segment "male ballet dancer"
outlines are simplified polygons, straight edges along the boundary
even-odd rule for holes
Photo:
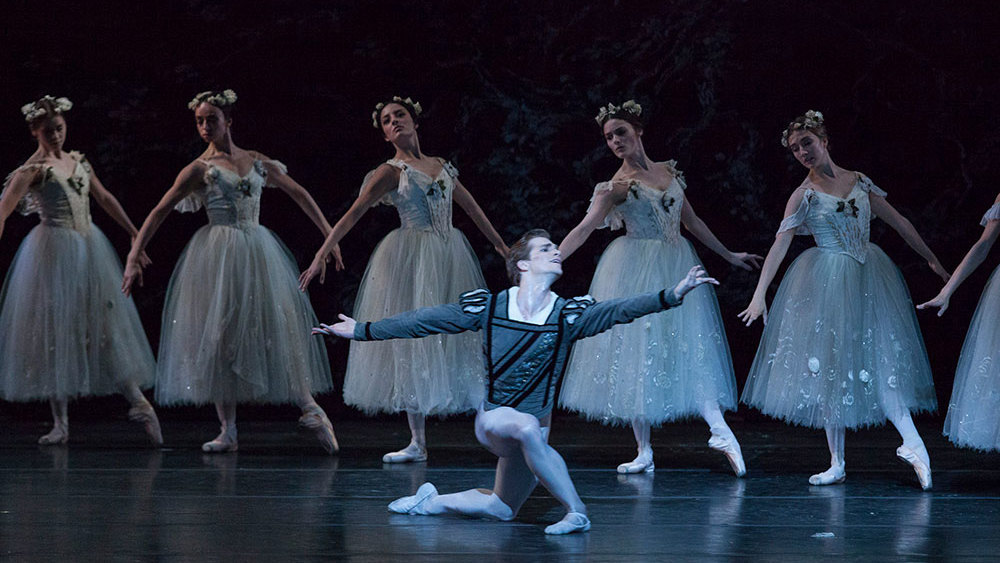
[[[431,483],[422,484],[413,496],[403,497],[389,504],[389,511],[406,514],[456,514],[509,521],[513,519],[539,481],[568,511],[562,520],[545,528],[545,534],[564,534],[588,531],[591,525],[562,457],[547,442],[553,406],[556,402],[564,369],[574,342],[643,316],[680,305],[685,294],[703,283],[719,284],[697,265],[671,290],[596,303],[590,296],[564,300],[549,289],[562,273],[560,252],[545,230],[535,229],[524,234],[510,249],[506,267],[514,286],[492,296],[485,288],[462,294],[459,303],[419,309],[375,322],[359,322],[340,314],[341,322],[316,328],[312,332],[362,341],[423,337],[433,334],[452,334],[470,330],[484,330],[484,358],[488,375],[487,399],[477,412],[474,431],[479,442],[499,457],[493,490],[477,489],[441,495]]]

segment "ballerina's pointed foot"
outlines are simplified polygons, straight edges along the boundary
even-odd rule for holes
[[[423,462],[427,460],[427,453],[426,448],[418,444],[412,442],[405,448],[398,451],[385,454],[382,459],[383,463],[406,463]]]
[[[708,442],[709,447],[723,453],[726,457],[730,464],[732,469],[737,477],[743,477],[746,472],[745,463],[742,455],[741,448],[735,436],[731,432],[727,435],[713,435]]]
[[[142,423],[147,434],[154,445],[159,446],[163,444],[161,429],[156,413],[152,405],[148,401],[130,408],[128,412],[128,417],[130,421]]]
[[[223,426],[219,435],[211,441],[207,442],[202,445],[202,451],[208,453],[215,453],[236,452],[238,449],[237,432],[235,426]]]
[[[823,472],[810,476],[809,481],[810,484],[816,486],[822,486],[840,484],[846,480],[845,464],[839,464],[837,465],[832,465],[830,468]]]
[[[617,473],[622,474],[631,474],[646,473],[655,471],[655,467],[651,451],[645,451],[640,453],[633,461],[620,464],[617,468]]]
[[[931,489],[932,485],[932,479],[929,456],[925,446],[922,444],[916,448],[913,448],[903,445],[897,448],[896,453],[899,458],[904,462],[910,465],[916,473],[920,486],[925,491]]]
[[[437,496],[438,492],[435,486],[428,482],[423,484],[419,487],[414,495],[400,498],[390,503],[387,508],[391,512],[401,514],[425,514],[421,510],[421,505],[429,499]]]
[[[38,445],[63,445],[67,443],[68,439],[68,427],[61,424],[55,424],[50,432],[40,437],[38,440]]]
[[[562,520],[546,527],[544,531],[549,535],[564,535],[574,533],[580,533],[589,531],[591,527],[591,523],[588,517],[584,514],[577,512],[568,512]]]
[[[332,455],[339,452],[339,446],[331,423],[324,410],[317,405],[305,409],[299,420],[299,424],[302,428],[314,431],[322,446],[327,453]]]

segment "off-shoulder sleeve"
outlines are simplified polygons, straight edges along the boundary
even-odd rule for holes
[[[193,213],[199,211],[204,205],[204,194],[199,190],[195,190],[175,205],[174,209],[179,212],[184,213]],[[207,161],[201,160],[207,167],[203,176],[203,180],[206,185],[210,185],[217,180],[219,173],[218,169],[213,165]]]
[[[674,159],[663,162],[664,165],[672,175],[677,182],[681,189],[686,191],[687,187],[683,172],[676,168],[676,161]]]
[[[608,228],[611,230],[618,230],[624,227],[624,218],[615,205],[609,212],[602,223],[598,228]],[[597,184],[594,189],[587,211],[589,213],[594,204],[594,202],[598,195],[612,190],[612,183],[608,181]]]
[[[395,192],[390,192],[371,205],[372,208],[378,205],[387,205],[391,206],[394,205],[392,197]],[[378,168],[369,171],[364,178],[359,189],[359,195],[365,188],[368,185]],[[405,173],[403,168],[401,170],[401,175]]]
[[[459,174],[458,170],[453,164],[448,161],[442,159],[441,162],[443,167],[447,172],[453,179],[458,178]]]
[[[29,189],[18,202],[15,209],[18,213],[27,216],[41,211],[41,205],[34,192]],[[20,172],[25,171],[33,171],[44,170],[44,174],[49,174],[51,169],[41,164],[27,164],[19,167],[8,174],[4,181],[2,189],[0,192],[0,199],[4,195],[12,182],[14,177]]]
[[[265,180],[265,187],[278,187],[272,180],[272,171],[280,175],[287,175],[288,171],[287,166],[280,161],[272,159],[260,159],[254,162],[256,167],[259,162],[261,167],[257,170]]]
[[[980,224],[984,227],[986,226],[988,222],[993,221],[1000,220],[1000,202],[997,202],[989,208],[983,217]]]
[[[795,213],[783,219],[776,234],[780,234],[787,231],[794,229],[796,235],[808,235],[812,233],[808,228],[805,223],[813,197],[811,190],[806,190]]]
[[[879,196],[884,197],[888,196],[886,192],[874,184],[866,175],[859,173],[859,177],[858,181],[860,186],[863,191]]]

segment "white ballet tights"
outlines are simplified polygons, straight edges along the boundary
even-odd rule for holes
[[[52,397],[50,400],[50,406],[53,419],[53,427],[51,431],[39,438],[38,443],[42,445],[50,445],[65,444],[68,440],[68,399]]]
[[[383,457],[383,463],[405,463],[426,461],[427,457],[425,429],[425,416],[420,413],[407,411],[407,419],[411,434],[411,440],[407,447],[401,450],[387,453]]]
[[[421,486],[417,495],[400,499],[390,504],[390,511],[414,514],[457,514],[465,516],[512,520],[539,481],[567,510],[567,515],[561,521],[546,528],[546,533],[561,534],[586,531],[590,526],[585,506],[578,495],[562,458],[547,442],[549,426],[542,427],[538,418],[507,407],[501,407],[490,411],[480,410],[476,417],[475,428],[477,439],[488,449],[499,457],[495,477],[494,490],[473,489],[455,493],[439,495],[430,483]]]
[[[218,418],[220,422],[220,434],[214,439],[202,445],[202,450],[208,453],[231,452],[237,451],[238,447],[236,423],[236,403],[220,403],[215,404]]]

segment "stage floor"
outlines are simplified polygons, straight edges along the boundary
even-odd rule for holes
[[[165,448],[147,449],[140,429],[124,420],[73,422],[70,447],[40,447],[33,444],[45,424],[8,422],[0,442],[0,557],[16,560],[302,561],[583,560],[593,561],[852,560],[862,561],[979,560],[1000,558],[1000,456],[955,449],[941,437],[934,418],[917,423],[930,449],[934,471],[934,491],[921,492],[911,469],[895,461],[896,434],[887,427],[848,434],[846,484],[828,487],[809,487],[806,477],[829,463],[822,432],[765,421],[732,421],[750,468],[746,479],[734,479],[723,456],[704,445],[709,436],[704,423],[685,422],[654,430],[655,474],[617,476],[614,466],[635,456],[629,430],[588,423],[567,415],[557,417],[551,442],[565,457],[594,524],[590,533],[548,538],[541,529],[562,517],[563,509],[540,486],[513,523],[389,514],[385,504],[430,480],[443,492],[491,486],[493,458],[474,442],[470,417],[429,422],[430,461],[416,465],[382,466],[381,453],[403,446],[407,436],[401,417],[336,422],[342,453],[325,457],[309,435],[296,434],[294,420],[240,421],[240,453],[203,455],[197,445],[216,434],[208,408],[204,422],[164,420]]]

